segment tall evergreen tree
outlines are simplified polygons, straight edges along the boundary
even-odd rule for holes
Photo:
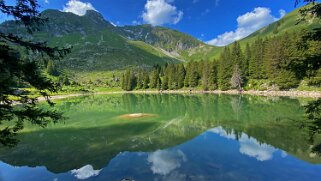
[[[186,74],[186,72],[185,68],[183,64],[179,64],[177,68],[177,88],[179,89],[184,87],[184,82]]]
[[[243,68],[244,77],[248,78],[249,74],[249,62],[251,61],[252,57],[252,53],[249,43],[247,43],[246,46],[244,56],[244,61],[242,66]]]
[[[202,80],[202,86],[203,90],[209,90],[209,80],[211,66],[210,68],[210,62],[206,61],[203,61]]]
[[[230,49],[227,47],[226,47],[221,55],[219,62],[218,77],[218,81],[219,89],[224,90],[228,90],[230,87],[230,80],[232,76],[233,68],[233,62],[232,64]]]
[[[168,88],[172,90],[178,89],[177,88],[177,73],[176,66],[173,64],[169,64],[167,68],[166,69],[165,74],[167,74],[168,80]]]
[[[191,63],[190,70],[190,74],[188,75],[189,77],[189,86],[192,87],[197,87],[199,82],[198,83],[199,79],[199,71],[202,69],[198,66],[199,64],[197,62],[193,61]]]
[[[137,76],[137,84],[136,88],[139,89],[143,89],[144,85],[144,72],[142,71],[140,71]]]
[[[59,71],[58,71],[56,66],[54,62],[55,61],[49,60],[47,64],[47,73],[50,75],[55,76],[59,76]]]
[[[190,82],[191,72],[192,61],[189,61],[187,64],[186,68],[186,72],[184,81],[184,85],[185,87],[189,87],[190,86]]]
[[[149,76],[147,72],[144,72],[143,75],[143,87],[141,88],[146,89],[150,88],[149,87],[150,80]]]
[[[153,70],[151,73],[150,84],[150,88],[154,89],[157,88],[159,89],[160,88],[159,86],[161,85],[161,81],[160,79],[158,70]]]
[[[249,63],[249,75],[251,79],[261,79],[266,78],[266,68],[264,60],[265,41],[259,38],[254,42],[254,43],[252,46],[252,55],[251,59]]]
[[[208,85],[208,89],[210,90],[214,90],[218,88],[218,64],[216,60],[212,61],[214,62],[210,62],[209,68]]]

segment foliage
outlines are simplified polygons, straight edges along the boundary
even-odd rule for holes
[[[42,57],[47,56],[55,59],[60,58],[64,55],[69,52],[69,49],[52,48],[47,46],[45,42],[33,42],[11,34],[0,32],[0,103],[0,125],[10,121],[10,126],[2,127],[0,129],[0,143],[5,146],[14,146],[18,141],[14,137],[18,132],[24,128],[24,122],[27,121],[40,126],[44,127],[50,122],[56,122],[63,118],[61,113],[55,111],[42,109],[37,106],[37,99],[30,96],[30,92],[26,90],[21,90],[16,86],[22,83],[34,88],[43,96],[45,97],[49,105],[53,106],[53,104],[50,100],[47,92],[55,92],[59,89],[54,83],[43,74],[40,68],[40,64],[42,62]],[[22,22],[24,27],[29,33],[33,33],[39,29],[40,25],[46,22],[46,20],[41,18],[37,10],[38,6],[37,1],[33,0],[17,0],[15,6],[6,5],[5,1],[0,1],[0,9],[2,13],[12,16]],[[22,57],[19,52],[14,48],[18,47],[25,50],[32,55],[27,58]]]
[[[298,87],[301,81],[304,80],[311,86],[320,86],[321,41],[309,37],[309,33],[305,30],[302,31],[293,33],[285,33],[281,36],[263,39],[259,38],[252,44],[247,44],[244,52],[239,43],[235,42],[231,47],[225,47],[219,59],[212,61],[205,60],[198,62],[194,61],[190,61],[185,64],[169,64],[161,67],[158,75],[162,80],[162,90],[175,90],[185,88],[212,90],[218,89],[225,90],[236,88],[240,90],[244,87],[247,89],[268,90],[287,90]],[[138,77],[139,82],[143,79],[145,73],[138,73]],[[157,78],[155,73],[149,71],[149,77]],[[141,81],[136,88],[141,90],[143,85]],[[148,86],[155,88],[155,80],[152,86]]]
[[[54,76],[58,76],[59,74],[59,72],[54,62],[55,61],[49,60],[47,64],[47,73],[50,75]]]

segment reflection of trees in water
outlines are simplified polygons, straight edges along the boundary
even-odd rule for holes
[[[236,139],[242,138],[242,132],[256,139],[258,143],[272,145],[300,158],[312,162],[318,162],[320,157],[309,158],[310,151],[307,130],[300,130],[298,125],[294,124],[293,119],[301,123],[304,118],[304,111],[297,99],[280,98],[276,100],[267,97],[249,96],[211,95],[213,94],[195,95],[169,94],[164,95],[156,94],[120,94],[116,95],[100,95],[74,98],[57,104],[56,109],[66,110],[66,114],[80,117],[73,117],[73,119],[79,118],[80,123],[88,118],[89,127],[75,128],[67,122],[62,129],[44,129],[25,133],[22,144],[12,151],[0,150],[1,160],[18,165],[36,165],[40,163],[46,165],[48,169],[58,171],[79,168],[85,164],[91,164],[95,170],[99,169],[118,153],[124,151],[154,151],[158,149],[163,149],[187,142],[210,128],[221,126],[229,133],[234,132]],[[158,118],[150,118],[146,121],[134,120],[127,122],[117,120],[111,125],[104,125],[105,121],[97,121],[95,127],[90,127],[92,118],[85,115],[99,115],[96,119],[116,119],[119,115],[138,112],[158,114]],[[25,157],[27,150],[32,153],[30,157]],[[43,159],[51,155],[50,160]]]
[[[313,152],[318,154],[321,155],[321,144],[320,140],[316,140],[316,135],[321,133],[321,99],[317,99],[319,100],[312,101],[310,102],[305,106],[306,114],[308,118],[311,122],[308,123],[308,127],[310,131],[309,136],[310,134],[310,141],[312,145],[315,145],[312,149]],[[314,142],[318,142],[317,144]]]
[[[242,104],[241,99],[242,101],[241,95],[237,97],[233,97],[231,101],[231,105],[234,112],[235,114],[236,112],[237,120],[239,120],[239,112],[241,109],[241,102]]]

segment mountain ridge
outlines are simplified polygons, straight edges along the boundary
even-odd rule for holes
[[[20,24],[15,21],[9,21],[5,22],[0,25],[0,30],[4,32],[11,32],[31,39],[48,41],[50,46],[74,46],[72,52],[60,63],[63,68],[80,71],[98,71],[126,69],[124,68],[133,66],[146,67],[151,67],[156,64],[175,63],[184,62],[192,60],[198,61],[203,60],[211,60],[216,59],[224,48],[209,45],[185,33],[164,27],[148,25],[148,24],[132,26],[128,25],[119,27],[114,25],[105,19],[100,13],[93,10],[88,10],[85,15],[79,16],[69,12],[62,12],[58,10],[49,9],[42,12],[41,16],[49,19],[48,23],[32,36],[28,34]],[[278,36],[287,31],[297,31],[306,27],[311,28],[316,27],[320,27],[320,23],[316,22],[304,22],[300,25],[296,25],[298,13],[299,9],[296,9],[283,17],[283,18],[263,28],[240,40],[241,47],[245,47],[246,43],[252,43],[257,37],[262,38]]]

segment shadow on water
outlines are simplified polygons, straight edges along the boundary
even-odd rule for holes
[[[151,152],[171,148],[191,141],[208,130],[220,128],[224,130],[227,135],[231,134],[235,135],[235,140],[244,140],[244,134],[256,140],[259,145],[270,145],[306,162],[317,164],[321,164],[321,157],[314,154],[312,149],[318,145],[321,137],[318,133],[314,135],[314,142],[310,142],[310,133],[307,127],[302,127],[302,123],[305,119],[304,110],[301,105],[306,101],[296,99],[272,97],[213,95],[178,95],[174,94],[168,95],[151,94],[147,95],[139,94],[126,94],[122,95],[103,95],[80,97],[58,101],[56,109],[64,111],[69,119],[62,124],[51,125],[45,129],[36,128],[31,125],[20,136],[21,143],[13,148],[0,148],[0,160],[14,166],[44,166],[52,172],[57,173],[65,172],[88,165],[92,165],[94,170],[98,170],[109,164],[112,159],[125,152]],[[122,119],[120,115],[137,113],[154,114],[158,117],[146,117],[134,119]]]

